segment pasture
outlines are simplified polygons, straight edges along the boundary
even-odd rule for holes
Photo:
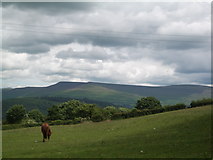
[[[52,134],[50,141],[43,143],[42,140],[42,135],[39,127],[16,129],[3,131],[3,158],[211,158],[211,144],[210,140],[211,136],[211,106],[203,106],[205,107],[200,107],[175,111],[122,120],[106,121],[97,123],[87,122],[77,125],[51,126]]]

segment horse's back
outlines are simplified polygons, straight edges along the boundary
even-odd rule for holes
[[[50,129],[49,125],[47,124],[49,123],[43,123],[41,127],[41,130],[43,134],[48,132]]]

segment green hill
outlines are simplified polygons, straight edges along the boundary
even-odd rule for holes
[[[140,98],[140,96],[135,94],[132,94],[127,92],[123,92],[104,87],[98,85],[90,84],[86,84],[88,85],[83,85],[76,88],[66,90],[58,93],[53,96],[58,96],[69,97],[70,95],[74,98],[80,99],[84,97],[91,99],[102,101],[104,102],[104,101],[115,104],[116,105],[133,106],[136,102],[136,100]]]
[[[59,83],[46,87],[32,87],[9,89],[3,89],[2,91],[3,118],[8,108],[15,104],[22,104],[26,106],[27,110],[34,108],[39,108],[41,111],[46,112],[48,107],[50,107],[54,104],[56,104],[72,99],[77,99],[86,102],[90,103],[94,103],[102,107],[109,105],[121,106],[128,107],[134,107],[135,103],[139,98],[149,96],[153,96],[159,99],[163,105],[168,105],[180,103],[186,103],[188,106],[192,100],[207,98],[211,98],[211,87],[195,85],[176,85],[172,86],[150,87],[144,86],[126,85],[116,84],[98,83],[90,82],[86,83],[82,82],[59,82]]]
[[[211,158],[211,106],[203,106],[205,107],[192,108],[152,115],[128,119],[122,120],[108,121],[96,123],[88,122],[76,125],[56,126],[51,126],[53,133],[50,141],[45,143],[42,142],[42,137],[40,131],[40,127],[26,128],[22,129],[8,130],[3,131],[3,158]]]

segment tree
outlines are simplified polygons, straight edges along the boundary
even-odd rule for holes
[[[28,117],[31,119],[33,119],[37,122],[43,122],[44,120],[44,116],[38,109],[34,109],[32,110],[28,113]]]
[[[64,119],[62,112],[59,106],[55,105],[53,106],[49,108],[48,107],[48,112],[47,119],[52,120],[60,120]]]
[[[98,107],[95,107],[92,114],[91,119],[93,122],[99,122],[107,119],[107,114],[106,110],[103,109]]]
[[[141,99],[137,101],[135,109],[136,108],[141,110],[144,109],[152,109],[158,107],[162,107],[160,101],[154,97],[145,97],[141,98]]]
[[[78,117],[90,119],[94,108],[96,106],[92,104],[89,104],[83,103],[77,100],[70,100],[72,101],[65,102],[59,105],[59,109],[60,107],[62,114],[63,112],[64,119],[67,120],[78,118]]]
[[[6,113],[6,118],[9,124],[10,123],[19,123],[23,120],[21,119],[24,119],[26,114],[26,110],[24,106],[22,105],[13,105]]]
[[[116,107],[112,106],[108,106],[103,109],[106,111],[108,118],[110,118],[116,113],[119,111]]]
[[[77,100],[70,100],[70,101],[62,103],[63,104],[56,105],[48,109],[48,119],[51,120],[74,120],[76,118],[80,118],[78,117],[89,119],[91,118],[92,114],[93,111],[96,106],[92,104],[89,104],[83,103]]]

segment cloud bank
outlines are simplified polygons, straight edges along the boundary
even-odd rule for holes
[[[203,84],[207,85],[211,83],[211,45],[210,41],[211,27],[211,3],[103,3],[80,3],[76,2],[62,3],[21,3],[3,3],[3,23],[2,27],[3,31],[3,67],[2,71],[3,87],[32,86],[47,85],[61,81],[94,81],[112,83],[135,84],[167,85],[176,84]]]

